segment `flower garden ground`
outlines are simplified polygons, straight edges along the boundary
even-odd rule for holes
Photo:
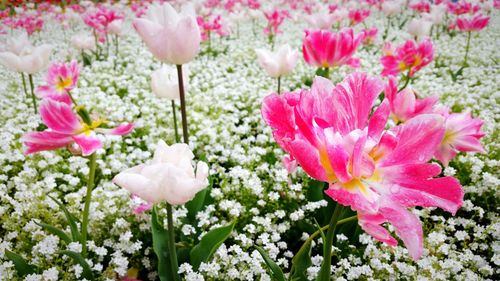
[[[275,90],[275,82],[258,66],[254,49],[269,46],[259,27],[257,35],[253,34],[251,21],[240,24],[239,37],[232,33],[228,39],[216,39],[211,43],[218,55],[204,54],[188,65],[190,74],[187,91],[191,137],[190,144],[198,158],[207,162],[211,168],[210,204],[194,218],[188,218],[185,207],[178,207],[174,213],[178,236],[198,235],[237,219],[235,231],[216,253],[214,259],[194,272],[189,264],[179,265],[184,279],[192,280],[271,280],[262,259],[253,246],[260,244],[281,267],[289,270],[291,258],[306,237],[304,222],[314,225],[313,217],[327,202],[307,200],[311,181],[302,170],[290,177],[280,160],[284,154],[271,137],[271,129],[264,124],[260,112],[262,98]],[[444,34],[436,41],[436,58],[429,66],[421,70],[412,86],[420,96],[438,95],[444,104],[455,110],[471,109],[473,114],[485,121],[483,144],[488,154],[458,155],[443,172],[459,179],[466,192],[464,205],[454,217],[438,210],[416,208],[414,212],[423,220],[425,241],[423,257],[418,262],[411,261],[404,246],[390,248],[361,233],[357,242],[341,234],[337,235],[338,256],[333,275],[339,280],[494,280],[499,278],[500,252],[500,221],[498,217],[499,136],[500,70],[499,66],[500,22],[498,11],[493,11],[489,28],[473,36],[468,67],[455,83],[447,73],[450,66],[454,71],[461,66],[466,34],[459,34],[452,38]],[[119,53],[82,69],[79,88],[73,93],[80,101],[111,120],[135,122],[136,130],[121,142],[103,138],[106,149],[98,151],[98,171],[91,211],[89,252],[93,254],[91,265],[99,280],[113,280],[136,268],[144,279],[155,277],[156,258],[152,248],[149,214],[135,215],[131,210],[141,202],[129,199],[131,194],[111,183],[113,176],[124,169],[145,162],[160,138],[170,144],[174,142],[170,102],[159,100],[151,94],[149,75],[160,66],[129,25],[128,35],[121,40]],[[0,141],[0,280],[17,280],[13,264],[4,257],[5,250],[15,251],[43,270],[27,280],[76,280],[81,273],[82,268],[56,253],[65,249],[78,250],[82,246],[74,243],[66,246],[57,236],[49,234],[35,223],[41,221],[64,228],[67,224],[57,205],[47,195],[57,196],[74,214],[83,208],[87,167],[86,160],[61,150],[24,156],[20,136],[26,132],[35,130],[42,123],[24,99],[19,75],[1,68]],[[47,21],[44,31],[34,37],[37,42],[50,42],[56,48],[52,59],[63,60],[68,56],[79,56],[68,48],[66,36],[55,23]],[[298,89],[312,78],[315,70],[300,60],[292,74],[281,80],[283,92]],[[357,55],[361,60],[360,70],[376,75],[380,70],[380,45],[358,49]],[[304,24],[286,21],[275,45],[288,43],[295,48],[300,48]],[[312,265],[306,274],[314,279],[321,264],[321,253],[313,251]],[[405,31],[392,29],[389,36],[397,45],[410,37]],[[332,71],[332,80],[339,83],[350,70],[344,67]],[[383,26],[383,17],[377,14],[367,19],[367,26]],[[44,78],[39,74],[34,77],[36,84]]]

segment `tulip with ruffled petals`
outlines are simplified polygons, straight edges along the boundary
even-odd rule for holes
[[[106,121],[102,119],[91,120],[90,124],[83,121],[72,109],[70,105],[50,99],[44,99],[40,106],[40,113],[42,121],[49,129],[39,132],[34,132],[26,133],[21,139],[27,148],[25,154],[30,154],[48,150],[53,150],[66,147],[81,153],[84,157],[90,155],[103,146],[102,142],[96,135],[96,133],[115,135],[125,135],[131,132],[134,126],[132,123],[126,123],[113,128],[104,128]]]
[[[384,44],[383,55],[381,59],[381,63],[384,67],[382,73],[383,76],[394,75],[398,75],[399,73],[407,71],[408,73],[406,76],[407,80],[415,74],[419,70],[430,63],[433,59],[434,51],[432,43],[428,38],[418,44],[412,40],[408,40],[402,45],[395,48],[389,43]]]
[[[473,32],[477,32],[485,28],[489,24],[490,17],[479,14],[471,18],[458,18],[456,21],[456,26],[459,30],[463,32],[467,32],[467,38],[466,49],[462,66],[462,68],[468,67],[467,60],[470,46],[471,34]],[[456,72],[458,73],[460,71],[460,70]]]
[[[182,10],[179,14],[169,3],[163,3],[162,5],[154,4],[150,6],[145,17],[134,19],[133,26],[154,56],[162,62],[180,65],[187,63],[194,59],[198,53],[201,39],[200,32],[196,19],[194,8],[190,5],[182,6]]]
[[[358,67],[360,63],[359,59],[352,57],[363,38],[363,34],[354,35],[354,31],[350,28],[346,28],[336,33],[324,30],[309,31],[305,30],[305,36],[303,40],[302,50],[304,59],[308,64],[318,67],[328,68],[346,65],[353,67]]]
[[[298,53],[295,49],[294,51],[287,43],[279,48],[277,52],[273,52],[263,49],[255,49],[257,56],[259,65],[273,78],[278,78],[278,93],[280,93],[280,78],[290,73],[296,65],[298,57]]]
[[[55,63],[50,66],[47,75],[46,79],[47,85],[39,86],[36,90],[36,94],[41,98],[48,98],[57,101],[63,102],[69,105],[72,103],[71,98],[69,92],[76,87],[78,79],[79,73],[79,67],[76,61],[72,61],[72,62],[68,64],[62,63]]]
[[[389,76],[389,81],[384,90],[384,94],[389,103],[391,113],[390,115],[395,122],[404,122],[420,114],[433,113],[433,107],[438,101],[438,97],[429,97],[421,99],[417,98],[413,90],[409,88],[406,88],[399,92],[397,88],[397,81],[395,77]]]
[[[440,112],[445,118],[445,132],[444,137],[439,147],[435,153],[435,158],[442,162],[446,166],[448,165],[449,161],[455,157],[458,152],[477,152],[484,153],[486,152],[480,142],[480,139],[485,135],[481,130],[483,122],[480,118],[471,118],[471,113],[468,111],[460,113],[450,113],[448,109],[445,109]]]
[[[311,89],[282,95],[271,94],[264,99],[262,109],[263,117],[267,124],[273,128],[273,135],[278,144],[299,163],[307,174],[316,179],[330,184],[325,193],[341,205],[349,206],[358,213],[359,223],[364,230],[378,240],[393,246],[398,243],[381,224],[388,222],[395,228],[397,234],[403,241],[413,259],[419,259],[423,252],[423,234],[421,222],[408,208],[417,206],[428,207],[438,207],[454,214],[462,204],[464,192],[459,182],[454,177],[440,177],[441,166],[429,162],[444,136],[444,118],[438,114],[421,114],[387,131],[385,129],[390,110],[388,102],[384,101],[375,110],[371,110],[383,87],[383,83],[377,78],[361,73],[355,73],[346,77],[344,81],[335,86],[328,80],[320,77],[315,78]],[[327,248],[332,244],[330,240],[324,242]],[[325,272],[330,273],[328,265]]]
[[[208,168],[207,164],[201,161],[197,163],[196,174],[191,163],[194,157],[194,155],[186,144],[174,144],[171,146],[166,145],[164,141],[159,141],[156,148],[152,162],[148,164],[144,164],[131,168],[120,173],[113,179],[114,183],[147,201],[152,203],[167,202],[172,205],[180,205],[184,204],[193,198],[195,194],[204,188],[208,185]]]

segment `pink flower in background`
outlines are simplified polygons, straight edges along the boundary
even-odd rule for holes
[[[270,35],[280,33],[279,28],[285,19],[290,17],[289,12],[285,10],[281,10],[275,9],[273,11],[269,12],[264,12],[265,18],[266,18],[268,22],[266,28],[264,29],[264,33]]]
[[[351,26],[358,24],[364,21],[370,14],[370,10],[356,9],[358,10],[350,10],[348,14],[348,18],[349,16]]]
[[[431,8],[430,5],[429,1],[425,0],[421,0],[419,1],[413,2],[409,4],[410,9],[414,10],[420,13],[429,13]]]
[[[397,82],[396,77],[390,76],[389,81],[384,90],[384,94],[389,103],[392,119],[396,122],[405,122],[414,117],[421,114],[433,113],[433,107],[438,101],[438,97],[429,97],[422,99],[418,99],[412,89],[406,88],[399,92],[397,88]]]
[[[112,22],[124,19],[124,15],[113,10],[106,8],[103,4],[97,7],[99,8],[87,12],[83,15],[83,19],[86,25],[87,25],[95,30],[99,36],[99,42],[103,43],[106,39],[106,34],[108,31],[108,27]]]
[[[358,67],[360,63],[358,59],[352,57],[363,38],[363,34],[355,35],[353,29],[349,28],[345,28],[336,33],[324,30],[309,31],[305,30],[305,36],[303,40],[302,50],[305,61],[309,64],[318,67],[334,67],[344,65],[348,65],[352,67]]]
[[[208,17],[206,20],[204,17],[200,16],[197,17],[197,22],[201,32],[201,37],[202,41],[204,41],[208,40],[211,33],[214,32],[218,34],[219,36],[223,37],[228,35],[229,33],[227,26],[223,25],[221,14],[213,17]]]
[[[486,134],[481,131],[481,129],[483,122],[480,118],[472,118],[471,113],[468,111],[461,113],[450,113],[449,109],[445,108],[441,110],[441,112],[445,119],[445,133],[442,141],[435,153],[435,158],[442,162],[446,166],[448,165],[449,161],[455,157],[458,152],[475,152],[486,153],[479,140]]]
[[[76,113],[72,110],[71,105],[49,99],[44,99],[40,105],[40,113],[42,121],[49,129],[39,132],[31,132],[24,134],[21,140],[27,148],[24,154],[30,154],[48,150],[53,150],[65,147],[70,147],[76,144],[84,157],[93,153],[97,150],[102,147],[102,142],[96,135],[96,133],[115,135],[125,135],[131,132],[135,126],[131,123],[126,123],[110,129],[102,127],[107,122],[102,119],[92,120],[90,125],[82,121]]]
[[[259,1],[260,0],[247,0],[246,3],[247,6],[251,9],[259,9],[261,5]]]
[[[396,48],[389,43],[384,44],[383,55],[381,59],[381,63],[384,67],[381,75],[385,76],[392,75],[397,75],[402,72],[409,71],[409,76],[411,77],[419,70],[430,63],[433,59],[434,51],[432,43],[428,38],[418,44],[412,40],[408,40],[402,45]]]
[[[461,31],[468,32],[479,31],[485,28],[489,23],[490,17],[481,15],[482,14],[478,14],[478,15],[469,18],[461,17],[457,18],[456,23],[457,28]]]
[[[24,14],[23,16],[22,14],[18,20],[18,26],[16,27],[20,27],[25,29],[28,35],[32,35],[35,32],[41,31],[43,27],[44,23],[44,21],[38,16],[36,16],[28,14]]]
[[[473,14],[480,10],[481,9],[480,5],[470,3],[466,1],[455,2],[455,3],[451,1],[447,3],[448,7],[448,11],[453,14],[458,15],[466,14],[468,13]]]
[[[423,233],[420,220],[407,209],[415,206],[430,207],[439,207],[454,214],[463,202],[463,189],[454,177],[439,177],[441,170],[440,165],[428,163],[444,137],[444,118],[437,114],[422,114],[388,131],[384,130],[389,113],[389,103],[385,101],[370,115],[372,107],[383,87],[382,81],[362,73],[355,73],[350,75],[336,87],[328,80],[320,77],[316,78],[310,91],[306,90],[282,95],[272,94],[264,99],[262,109],[263,117],[267,124],[273,128],[273,135],[278,144],[295,159],[312,178],[330,183],[326,194],[339,203],[350,207],[358,213],[359,223],[364,230],[378,240],[394,246],[398,243],[381,224],[388,222],[395,228],[397,234],[403,241],[413,259],[419,259],[423,251]]]
[[[36,89],[36,94],[42,98],[46,98],[65,103],[71,105],[72,102],[68,92],[75,88],[77,84],[80,69],[79,68],[77,61],[73,60],[70,64],[60,63],[54,63],[49,67],[46,79],[46,85],[40,86]]]
[[[362,36],[362,44],[365,45],[369,45],[373,44],[376,39],[378,33],[378,29],[375,27],[374,27],[370,29],[363,29],[361,32]]]

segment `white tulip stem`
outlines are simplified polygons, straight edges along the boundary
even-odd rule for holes
[[[96,159],[97,157],[95,152],[89,156],[89,173],[84,208],[82,216],[81,233],[81,238],[82,254],[85,258],[87,251],[87,230],[89,218],[89,214],[92,192],[94,187],[94,183],[96,167]]]
[[[467,36],[467,40],[465,54],[463,63],[462,67],[464,68],[468,66],[467,59],[468,61],[468,55],[470,46],[471,32],[469,31]]]
[[[177,122],[176,111],[175,101],[172,98],[171,102],[173,117],[174,128],[175,138],[176,143],[179,143],[180,141],[178,130]]]
[[[280,94],[281,94],[281,77],[280,75],[277,79],[277,93]]]
[[[181,110],[182,125],[183,131],[183,137],[184,143],[189,144],[188,126],[187,121],[186,105],[183,78],[182,69],[182,65],[176,65],[177,69],[178,78],[179,92],[180,96]]]
[[[29,81],[31,90],[31,95],[33,107],[35,114],[37,114],[37,107],[36,98],[34,92],[34,86],[32,74],[28,74]]]
[[[27,98],[29,97],[29,95],[27,91],[26,81],[25,76],[23,72],[21,72],[22,82],[24,92]]]
[[[175,232],[173,220],[173,211],[172,207],[173,206],[168,203],[166,203],[167,215],[167,223],[168,239],[169,257],[170,259],[171,271],[173,275],[174,280],[178,280],[180,279],[178,273],[178,263],[176,250],[175,239]]]

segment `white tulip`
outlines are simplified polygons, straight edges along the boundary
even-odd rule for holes
[[[321,29],[330,30],[332,26],[336,19],[334,14],[332,14],[324,12],[320,12],[315,14],[305,16],[305,20],[308,22],[312,29]]]
[[[21,72],[32,74],[37,73],[48,65],[51,52],[52,48],[50,45],[44,44],[37,47],[30,46],[26,46],[21,49],[14,49],[14,51],[20,51],[19,54],[10,51],[0,52],[0,64],[4,65],[7,68],[12,71]]]
[[[169,146],[160,140],[157,145],[153,159],[150,164],[145,164],[139,165],[124,171],[115,176],[113,180],[114,183],[147,201],[153,203],[157,203],[165,201],[173,205],[179,205],[184,204],[192,199],[196,193],[200,191],[208,185],[208,165],[200,160],[197,164],[196,174],[194,170],[191,162],[194,156],[187,144],[174,144]]]
[[[84,33],[80,33],[71,37],[71,45],[77,49],[82,50],[91,50],[95,49],[95,38],[92,36],[88,35]]]
[[[160,98],[165,98],[171,100],[176,99],[180,99],[177,71],[174,67],[163,65],[161,68],[153,72],[151,76],[151,87],[153,94]],[[190,76],[187,67],[183,67],[183,72],[184,86],[186,90],[188,86],[186,78]]]
[[[276,52],[272,52],[264,49],[255,49],[257,55],[259,64],[271,77],[276,78],[289,74],[293,69],[297,63],[298,55],[298,51],[292,49],[287,43],[281,47]]]
[[[382,3],[381,8],[382,12],[387,16],[391,16],[401,13],[403,6],[404,6],[402,2],[400,1],[395,0],[391,1],[386,1]]]
[[[432,24],[433,23],[423,18],[419,19],[415,18],[410,21],[410,22],[408,26],[408,31],[412,36],[417,37],[417,40],[420,40],[425,37],[429,35],[431,30]]]

